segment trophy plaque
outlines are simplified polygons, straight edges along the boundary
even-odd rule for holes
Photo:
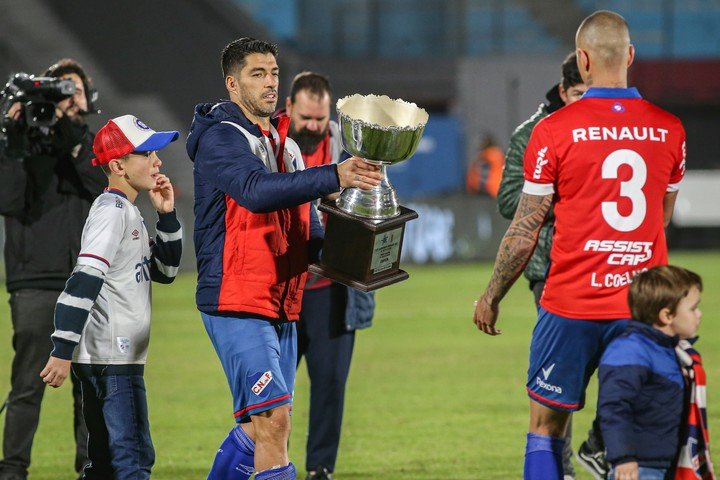
[[[381,184],[370,190],[355,188],[345,188],[335,202],[325,200],[318,209],[327,215],[324,245],[320,262],[309,266],[309,271],[366,292],[402,281],[410,276],[399,267],[405,223],[418,217],[416,212],[399,205],[396,193],[387,176],[387,166],[407,160],[415,153],[429,117],[426,111],[415,104],[382,96],[357,94],[337,100],[338,119],[343,146],[347,153],[379,166],[383,177]]]

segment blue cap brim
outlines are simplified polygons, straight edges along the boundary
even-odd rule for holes
[[[172,142],[179,138],[179,131],[168,131],[166,132],[157,132],[152,135],[144,142],[140,145],[134,148],[134,151],[153,151],[160,150]]]

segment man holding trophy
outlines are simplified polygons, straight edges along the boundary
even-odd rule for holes
[[[209,474],[208,479],[248,479],[255,471],[257,480],[296,478],[295,466],[288,459],[287,444],[290,428],[290,407],[294,385],[297,343],[295,322],[298,318],[309,261],[316,258],[322,239],[322,230],[310,201],[348,187],[371,189],[380,183],[379,167],[354,157],[339,164],[304,169],[301,153],[294,141],[287,136],[290,121],[286,115],[271,119],[277,105],[279,68],[276,61],[277,47],[269,43],[251,38],[242,38],[227,44],[222,53],[222,70],[230,101],[197,105],[187,144],[188,155],[194,161],[195,211],[194,235],[198,270],[197,304],[207,331],[223,366],[233,396],[236,425],[221,445]]]

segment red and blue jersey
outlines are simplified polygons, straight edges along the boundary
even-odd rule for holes
[[[282,145],[295,144],[289,139],[281,139],[268,147],[258,126],[248,120],[237,105],[231,102],[198,105],[187,143],[187,151],[194,164],[195,221],[194,236],[198,273],[196,301],[199,310],[208,313],[222,312],[294,321],[298,319],[308,263],[318,252],[322,238],[322,229],[309,201],[340,190],[336,166],[323,166],[302,170],[284,172],[281,164],[292,165],[294,161]],[[277,163],[273,169],[264,162],[274,148],[278,148]],[[280,129],[280,119],[273,119],[273,128]],[[253,146],[243,132],[253,137]]]
[[[547,311],[567,317],[582,319],[614,319],[631,317],[627,302],[627,288],[635,274],[653,266],[667,263],[667,249],[664,231],[663,201],[666,193],[677,190],[685,169],[685,132],[680,119],[642,99],[636,88],[590,88],[580,100],[541,120],[534,129],[525,153],[523,193],[535,195],[554,195],[555,228],[547,281],[541,304]]]

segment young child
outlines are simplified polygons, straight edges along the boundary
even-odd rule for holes
[[[93,203],[82,234],[81,250],[74,270],[57,302],[55,313],[55,330],[52,336],[54,348],[47,364],[40,374],[46,384],[59,388],[72,369],[81,381],[84,417],[89,431],[88,449],[91,462],[84,470],[84,479],[148,479],[154,460],[154,450],[150,435],[143,373],[149,338],[151,310],[151,280],[171,284],[177,272],[182,250],[182,233],[174,208],[174,193],[170,180],[158,170],[162,163],[155,153],[179,137],[178,131],[156,132],[130,114],[110,120],[97,134],[93,146],[93,165],[100,166],[108,176],[108,187]],[[159,217],[155,242],[151,242],[141,215],[134,202],[141,191],[146,191]]]
[[[702,280],[697,274],[677,266],[658,266],[637,275],[631,284],[628,299],[633,319],[624,333],[610,343],[600,361],[598,409],[603,437],[607,448],[607,460],[614,466],[609,478],[619,480],[644,480],[663,479],[675,460],[678,451],[679,435],[684,403],[684,379],[675,348],[680,340],[694,337],[699,326],[701,315],[699,308]]]

